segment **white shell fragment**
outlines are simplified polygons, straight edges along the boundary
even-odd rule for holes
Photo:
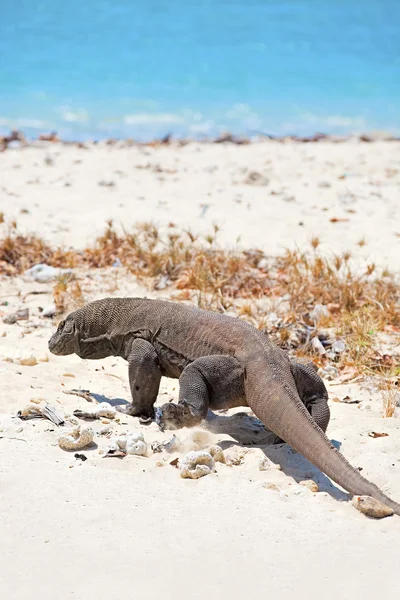
[[[208,451],[210,455],[211,455],[215,462],[220,462],[225,464],[226,462],[225,456],[220,446],[216,444],[211,446],[210,447]]]
[[[144,441],[140,440],[133,440],[132,438],[128,437],[126,445],[126,453],[128,454],[142,456],[146,456],[147,454],[147,445]]]
[[[364,514],[370,517],[377,518],[382,518],[393,515],[394,511],[390,508],[384,504],[377,500],[369,496],[363,495],[365,496],[353,496],[352,503],[355,508]]]
[[[192,451],[185,455],[179,462],[180,476],[183,478],[197,479],[201,477],[209,474],[214,470],[215,464],[214,460],[210,453],[204,450]]]
[[[143,435],[140,431],[138,431],[133,433],[125,435],[121,435],[113,439],[110,443],[108,448],[108,452],[112,452],[121,451],[127,454],[142,456],[147,456],[148,448]]]
[[[109,419],[114,419],[117,413],[116,409],[107,402],[102,402],[98,404],[85,411],[78,409],[74,411],[74,415],[80,418],[85,419],[100,419],[104,418]]]
[[[258,467],[260,471],[267,471],[271,469],[271,464],[267,457],[264,457],[259,460]]]
[[[55,268],[44,263],[40,263],[35,265],[29,269],[24,273],[25,276],[32,279],[37,282],[42,283],[53,281],[59,277],[63,275],[70,275],[73,273],[72,269]]]
[[[97,405],[97,406],[93,408],[93,412],[97,417],[98,418],[108,418],[110,419],[115,417],[117,411],[116,411],[115,407],[111,406],[108,402],[102,402]]]
[[[58,444],[61,449],[66,450],[79,450],[91,445],[94,439],[94,430],[90,427],[81,427],[78,425],[71,430],[67,433],[59,437]]]

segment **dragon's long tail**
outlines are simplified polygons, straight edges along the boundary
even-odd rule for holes
[[[368,495],[380,501],[394,510],[395,514],[400,515],[400,505],[388,497],[374,484],[363,477],[332,444],[328,438],[311,417],[298,395],[294,382],[292,378],[289,365],[276,364],[275,368],[271,368],[271,359],[259,356],[255,359],[254,354],[251,359],[244,361],[246,371],[245,384],[246,398],[249,406],[263,423],[278,436],[283,439],[344,489],[354,495]]]

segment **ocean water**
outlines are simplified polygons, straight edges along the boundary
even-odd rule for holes
[[[0,129],[6,131],[13,126],[32,134],[55,129],[64,137],[74,139],[115,136],[145,139],[172,133],[176,135],[207,136],[226,130],[243,134],[306,134],[318,131],[340,133],[377,129],[400,133],[400,0],[27,0],[0,0]]]

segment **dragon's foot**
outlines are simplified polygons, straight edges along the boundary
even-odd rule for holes
[[[161,431],[168,430],[180,429],[184,427],[191,427],[198,423],[199,419],[194,418],[187,403],[183,401],[178,404],[167,403],[160,407],[155,409],[155,419]]]
[[[135,417],[139,417],[140,423],[147,423],[151,422],[154,417],[154,408],[148,409],[143,409],[136,407],[131,404],[124,405],[118,405],[114,407],[118,412],[129,415]]]

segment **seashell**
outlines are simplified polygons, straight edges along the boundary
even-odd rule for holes
[[[208,451],[214,460],[216,462],[220,462],[225,464],[226,462],[225,456],[220,446],[216,444],[211,446],[210,447]]]
[[[65,450],[79,450],[84,448],[93,444],[94,436],[94,430],[90,427],[82,427],[82,429],[79,425],[66,433],[59,437],[58,443],[59,447]]]
[[[201,449],[200,451],[192,451],[185,455],[179,462],[180,476],[183,478],[197,479],[209,474],[214,470],[215,464],[214,460],[210,453]]]

